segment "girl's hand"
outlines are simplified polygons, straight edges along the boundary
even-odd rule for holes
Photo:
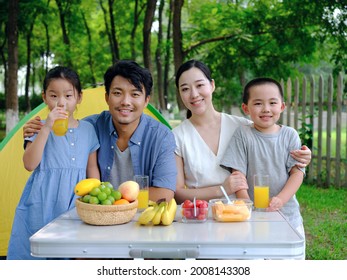
[[[64,108],[60,107],[56,107],[52,109],[52,110],[48,115],[45,124],[45,126],[50,128],[51,130],[53,126],[55,120],[60,119],[64,119],[68,118],[68,115]]]
[[[300,163],[297,164],[297,167],[302,168],[304,168],[310,164],[312,155],[311,150],[306,146],[304,144],[301,148],[301,150],[295,150],[290,152],[291,156]]]
[[[283,207],[283,203],[281,199],[275,196],[275,197],[272,198],[269,204],[269,208],[268,206],[267,211],[277,211]]]
[[[248,188],[247,180],[244,174],[238,171],[234,171],[233,173],[226,178],[223,184],[224,187],[229,195],[232,194],[233,194],[240,190],[247,190]]]

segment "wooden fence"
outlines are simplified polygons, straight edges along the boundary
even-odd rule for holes
[[[326,80],[321,75],[316,81],[313,76],[308,79],[305,76],[300,83],[299,78],[293,81],[289,78],[286,82],[281,81],[284,92],[286,105],[286,109],[281,118],[281,123],[295,128],[299,133],[303,142],[311,148],[312,152],[312,160],[310,165],[307,169],[306,181],[322,187],[327,187],[331,186],[347,188],[347,111],[346,113],[347,102],[346,91],[344,94],[344,74],[340,73],[335,82],[331,74]]]

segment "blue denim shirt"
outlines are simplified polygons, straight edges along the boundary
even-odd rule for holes
[[[133,134],[128,144],[131,156],[134,174],[141,174],[149,176],[150,186],[161,187],[167,188],[176,191],[176,177],[177,173],[174,150],[176,145],[174,136],[170,129],[161,123],[157,121],[148,115],[142,114],[139,125]],[[86,117],[85,120],[93,124],[99,139],[100,145],[98,152],[98,160],[102,181],[109,181],[111,171],[115,153],[114,151],[118,136],[112,121],[112,117],[109,111],[103,111],[101,114],[93,115]]]

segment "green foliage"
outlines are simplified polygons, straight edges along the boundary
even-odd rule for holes
[[[318,20],[324,12],[324,8],[327,4],[297,1],[269,1],[243,1],[229,2],[201,1],[198,6],[193,0],[187,4],[183,19],[184,23],[183,28],[184,32],[183,43],[184,48],[187,52],[187,58],[197,58],[202,60],[215,70],[214,78],[217,82],[217,88],[221,87],[220,92],[215,95],[215,103],[218,107],[220,103],[229,106],[240,100],[240,90],[245,81],[257,76],[270,76],[279,80],[293,75],[300,76],[298,65],[320,61],[322,56],[314,55],[321,50],[321,41],[317,39],[322,32],[321,21]],[[197,44],[201,41],[225,36],[225,40],[218,40],[205,44]],[[191,49],[192,45],[199,45],[199,47]],[[326,59],[330,59],[329,55]]]
[[[30,101],[31,108],[33,109],[40,105],[43,101],[41,95],[37,95],[35,94],[31,96]],[[21,112],[25,112],[26,110],[25,96],[19,96],[18,101],[18,105],[20,113]],[[0,93],[0,112],[5,112],[5,95],[2,93]]]
[[[30,99],[30,104],[32,110],[43,103],[42,97],[43,96],[34,94],[35,95],[32,95]],[[20,96],[18,102],[19,100],[19,109],[21,112],[25,112],[26,110],[25,98],[24,96]]]
[[[306,65],[314,65],[316,70],[323,63],[329,66],[319,71],[340,71],[347,66],[345,31],[346,27],[347,9],[345,1],[309,1],[305,0],[277,1],[273,0],[237,1],[192,0],[184,2],[182,13],[182,39],[184,59],[195,58],[202,60],[212,68],[217,87],[214,99],[217,108],[226,110],[230,105],[239,103],[241,90],[245,81],[256,76],[270,76],[278,80],[292,76],[300,76]],[[109,39],[106,29],[105,17],[110,30],[110,18],[108,12],[108,1],[62,0],[69,45],[64,44],[62,36],[62,28],[56,1],[39,0],[35,1],[25,0],[20,2],[19,27],[19,65],[23,70],[27,62],[27,35],[31,35],[31,66],[34,83],[41,83],[47,67],[58,64],[67,65],[71,62],[72,66],[80,75],[84,87],[92,86],[94,77],[97,83],[102,83],[105,70],[112,62]],[[119,45],[121,59],[131,58],[131,36],[134,26],[135,12],[135,1],[114,0],[113,11],[115,22],[115,32]],[[135,34],[135,58],[139,63],[143,63],[143,23],[146,0],[139,0],[138,5],[138,24]],[[173,86],[173,61],[172,38],[166,39],[168,16],[172,12],[166,0],[163,24],[163,46],[170,45],[169,74],[169,99],[174,101],[175,90],[170,90]],[[5,24],[8,16],[1,8],[0,16],[0,38],[5,38]],[[155,66],[155,51],[157,43],[157,28],[152,29],[152,65]],[[1,51],[4,55],[0,62],[2,66],[7,58],[7,45],[0,40]],[[90,34],[89,38],[82,15],[85,16]],[[101,9],[100,2],[106,10],[106,15]],[[152,69],[155,78],[156,68]],[[34,23],[33,30],[29,27]]]
[[[0,93],[0,110],[4,110],[6,106],[6,104],[5,95],[2,93]]]
[[[299,136],[301,140],[302,145],[306,145],[308,147],[312,150],[313,146],[313,125],[311,124],[306,122],[306,119],[311,117],[311,115],[306,115],[298,119],[301,121],[301,126],[298,130]]]

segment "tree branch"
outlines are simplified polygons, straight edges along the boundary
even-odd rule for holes
[[[234,37],[238,36],[238,34],[229,34],[229,35],[214,37],[215,38],[210,38],[202,40],[192,45],[185,50],[183,52],[183,57],[184,57],[190,52],[198,47],[208,43],[220,41],[230,39]]]

